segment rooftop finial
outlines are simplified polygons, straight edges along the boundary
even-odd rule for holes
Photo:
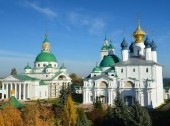
[[[97,68],[98,64],[96,61],[96,66]]]

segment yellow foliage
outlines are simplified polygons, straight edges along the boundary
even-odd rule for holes
[[[52,119],[51,115],[50,110],[40,104],[38,104],[34,105],[36,104],[32,105],[26,106],[23,112],[23,116],[22,114],[24,122],[25,125],[23,126],[31,126],[29,125],[38,126],[51,126],[52,124],[51,118]]]
[[[71,95],[70,94],[67,98],[66,102],[64,106],[64,116],[66,120],[65,122],[66,122],[68,126],[75,126],[76,125],[77,115],[77,109],[74,105]]]
[[[12,106],[8,106],[4,108],[5,109],[0,110],[0,125],[3,126],[22,126],[22,122],[21,113],[19,110]]]

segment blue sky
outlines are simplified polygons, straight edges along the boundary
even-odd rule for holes
[[[169,52],[170,46],[170,2],[167,0],[162,1],[160,0],[0,0],[0,73],[0,77],[10,74],[11,68],[16,67],[19,72],[23,72],[23,69],[28,61],[33,67],[33,63],[37,55],[40,51],[42,42],[44,38],[44,34],[47,33],[52,46],[52,51],[56,56],[60,65],[64,62],[65,65],[70,73],[74,72],[85,77],[90,72],[97,62],[100,62],[100,57],[99,52],[106,34],[107,38],[111,39],[115,47],[116,54],[120,57],[120,44],[124,36],[130,45],[132,40],[133,40],[131,36],[136,28],[138,19],[140,19],[143,30],[148,32],[149,36],[157,43],[158,49],[158,62],[164,66],[163,71],[164,77],[170,77],[170,56]]]

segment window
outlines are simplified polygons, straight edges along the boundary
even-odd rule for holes
[[[48,77],[48,75],[45,76]]]
[[[47,64],[43,64],[44,68],[46,65]]]
[[[56,64],[54,64],[54,67],[56,67]]]
[[[96,76],[95,74],[94,76]]]
[[[123,67],[121,70],[121,73],[123,73]]]
[[[146,72],[148,73],[148,68],[146,68]]]
[[[114,74],[111,74],[111,76],[114,76]]]
[[[38,64],[38,67],[40,67],[40,64]]]
[[[133,72],[135,72],[135,69],[133,69]]]

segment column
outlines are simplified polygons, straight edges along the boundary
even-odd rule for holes
[[[14,84],[15,88],[15,96],[17,99],[17,84]]]
[[[11,97],[11,91],[13,90],[12,85],[14,84],[10,84],[10,88],[9,93],[10,93],[9,97]]]
[[[6,84],[6,99],[8,99],[8,94],[9,94],[8,90],[9,90],[8,84]]]
[[[2,83],[2,98],[0,99],[4,99],[4,83]]]
[[[23,100],[25,100],[26,96],[25,98],[25,94],[26,90],[25,91],[26,87],[26,84],[23,84]]]
[[[21,100],[21,82],[19,85],[19,100]]]
[[[84,88],[83,93],[83,102],[86,103],[86,90]]]
[[[30,91],[29,93],[30,89],[29,91],[30,86],[31,85],[27,84],[27,97],[30,98]]]

